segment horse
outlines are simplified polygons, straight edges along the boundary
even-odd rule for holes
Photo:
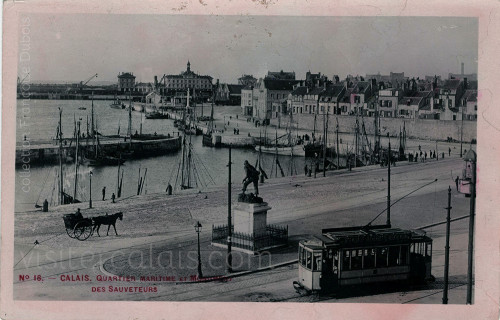
[[[99,230],[101,225],[108,225],[107,236],[109,232],[111,225],[114,227],[115,233],[118,236],[115,225],[117,219],[123,220],[123,212],[119,212],[111,215],[100,216],[94,217],[92,218],[94,226],[93,227],[93,231],[97,229],[97,233],[100,238]]]

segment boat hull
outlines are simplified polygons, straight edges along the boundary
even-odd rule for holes
[[[304,145],[295,145],[297,146],[276,147],[259,146],[255,146],[255,151],[260,151],[264,153],[279,154],[277,155],[292,156],[290,155],[297,156],[301,156],[305,157],[305,152],[303,146]]]

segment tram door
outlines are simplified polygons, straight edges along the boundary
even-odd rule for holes
[[[322,275],[320,283],[322,291],[333,291],[337,288],[338,282],[338,251],[333,249],[325,249],[323,252],[323,262]]]

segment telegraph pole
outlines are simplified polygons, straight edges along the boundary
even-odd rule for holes
[[[231,163],[232,165],[231,158],[231,147],[229,144],[229,161],[227,167],[228,165],[228,227],[227,248],[227,272],[230,273],[232,272],[232,255],[231,251],[232,243],[232,232],[231,228],[232,224],[231,217]]]
[[[446,235],[445,254],[444,277],[444,286],[442,302],[444,304],[448,304],[448,294],[449,262],[449,251],[450,229],[450,225],[451,219],[450,221],[451,200],[451,188],[449,185],[448,192],[448,205],[446,209],[447,209],[446,227]]]
[[[467,290],[467,304],[472,304],[472,280],[473,258],[473,241],[474,229],[475,209],[476,187],[476,159],[477,161],[476,153],[470,149],[469,153],[473,156],[470,158],[464,160],[470,162],[471,168],[471,175],[472,173],[470,188],[471,195],[470,198],[470,207],[469,230],[468,257]]]

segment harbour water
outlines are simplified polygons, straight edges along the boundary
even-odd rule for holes
[[[17,118],[16,139],[18,143],[25,138],[30,141],[55,139],[59,118],[59,108],[62,108],[62,125],[63,137],[73,137],[74,121],[81,121],[81,132],[87,134],[87,118],[91,123],[91,101],[83,100],[30,100],[28,106],[23,105],[23,100],[17,100]],[[143,176],[147,168],[146,179],[142,193],[153,193],[164,192],[169,182],[174,188],[174,192],[180,192],[175,185],[178,174],[182,151],[176,153],[137,160],[127,160],[123,166],[123,180],[122,197],[136,196],[139,174]],[[30,166],[28,170],[22,167],[16,168],[16,211],[35,210],[35,204],[41,205],[46,198],[51,205],[57,203],[58,165],[46,165],[44,166]],[[202,136],[191,136],[196,168],[200,179],[197,188],[203,190],[212,186],[221,186],[227,184],[228,149],[202,147]],[[106,186],[106,199],[110,199],[112,193],[116,191],[118,179],[118,167],[108,166],[94,168],[83,165],[79,167],[76,199],[88,201],[90,193],[90,171],[92,171],[92,197],[93,201],[102,199],[102,188]],[[128,110],[109,108],[110,101],[95,100],[94,105],[94,120],[97,124],[97,130],[104,135],[126,134],[128,123]],[[170,119],[147,120],[142,113],[133,111],[132,116],[132,132],[139,131],[142,123],[142,133],[177,134],[177,130]],[[254,165],[259,153],[248,149],[232,149],[232,183],[240,184],[244,177],[243,164],[244,160],[248,160]],[[64,191],[73,196],[74,192],[75,169],[73,163],[64,164]],[[264,154],[262,161],[268,176],[276,176],[274,154]],[[222,114],[239,114],[239,106],[215,106],[215,118],[224,116]],[[293,173],[304,174],[304,158],[293,157]],[[292,161],[286,156],[279,156],[279,161],[286,176],[290,174]],[[282,174],[278,170],[278,177]],[[27,124],[21,127],[20,123]]]

